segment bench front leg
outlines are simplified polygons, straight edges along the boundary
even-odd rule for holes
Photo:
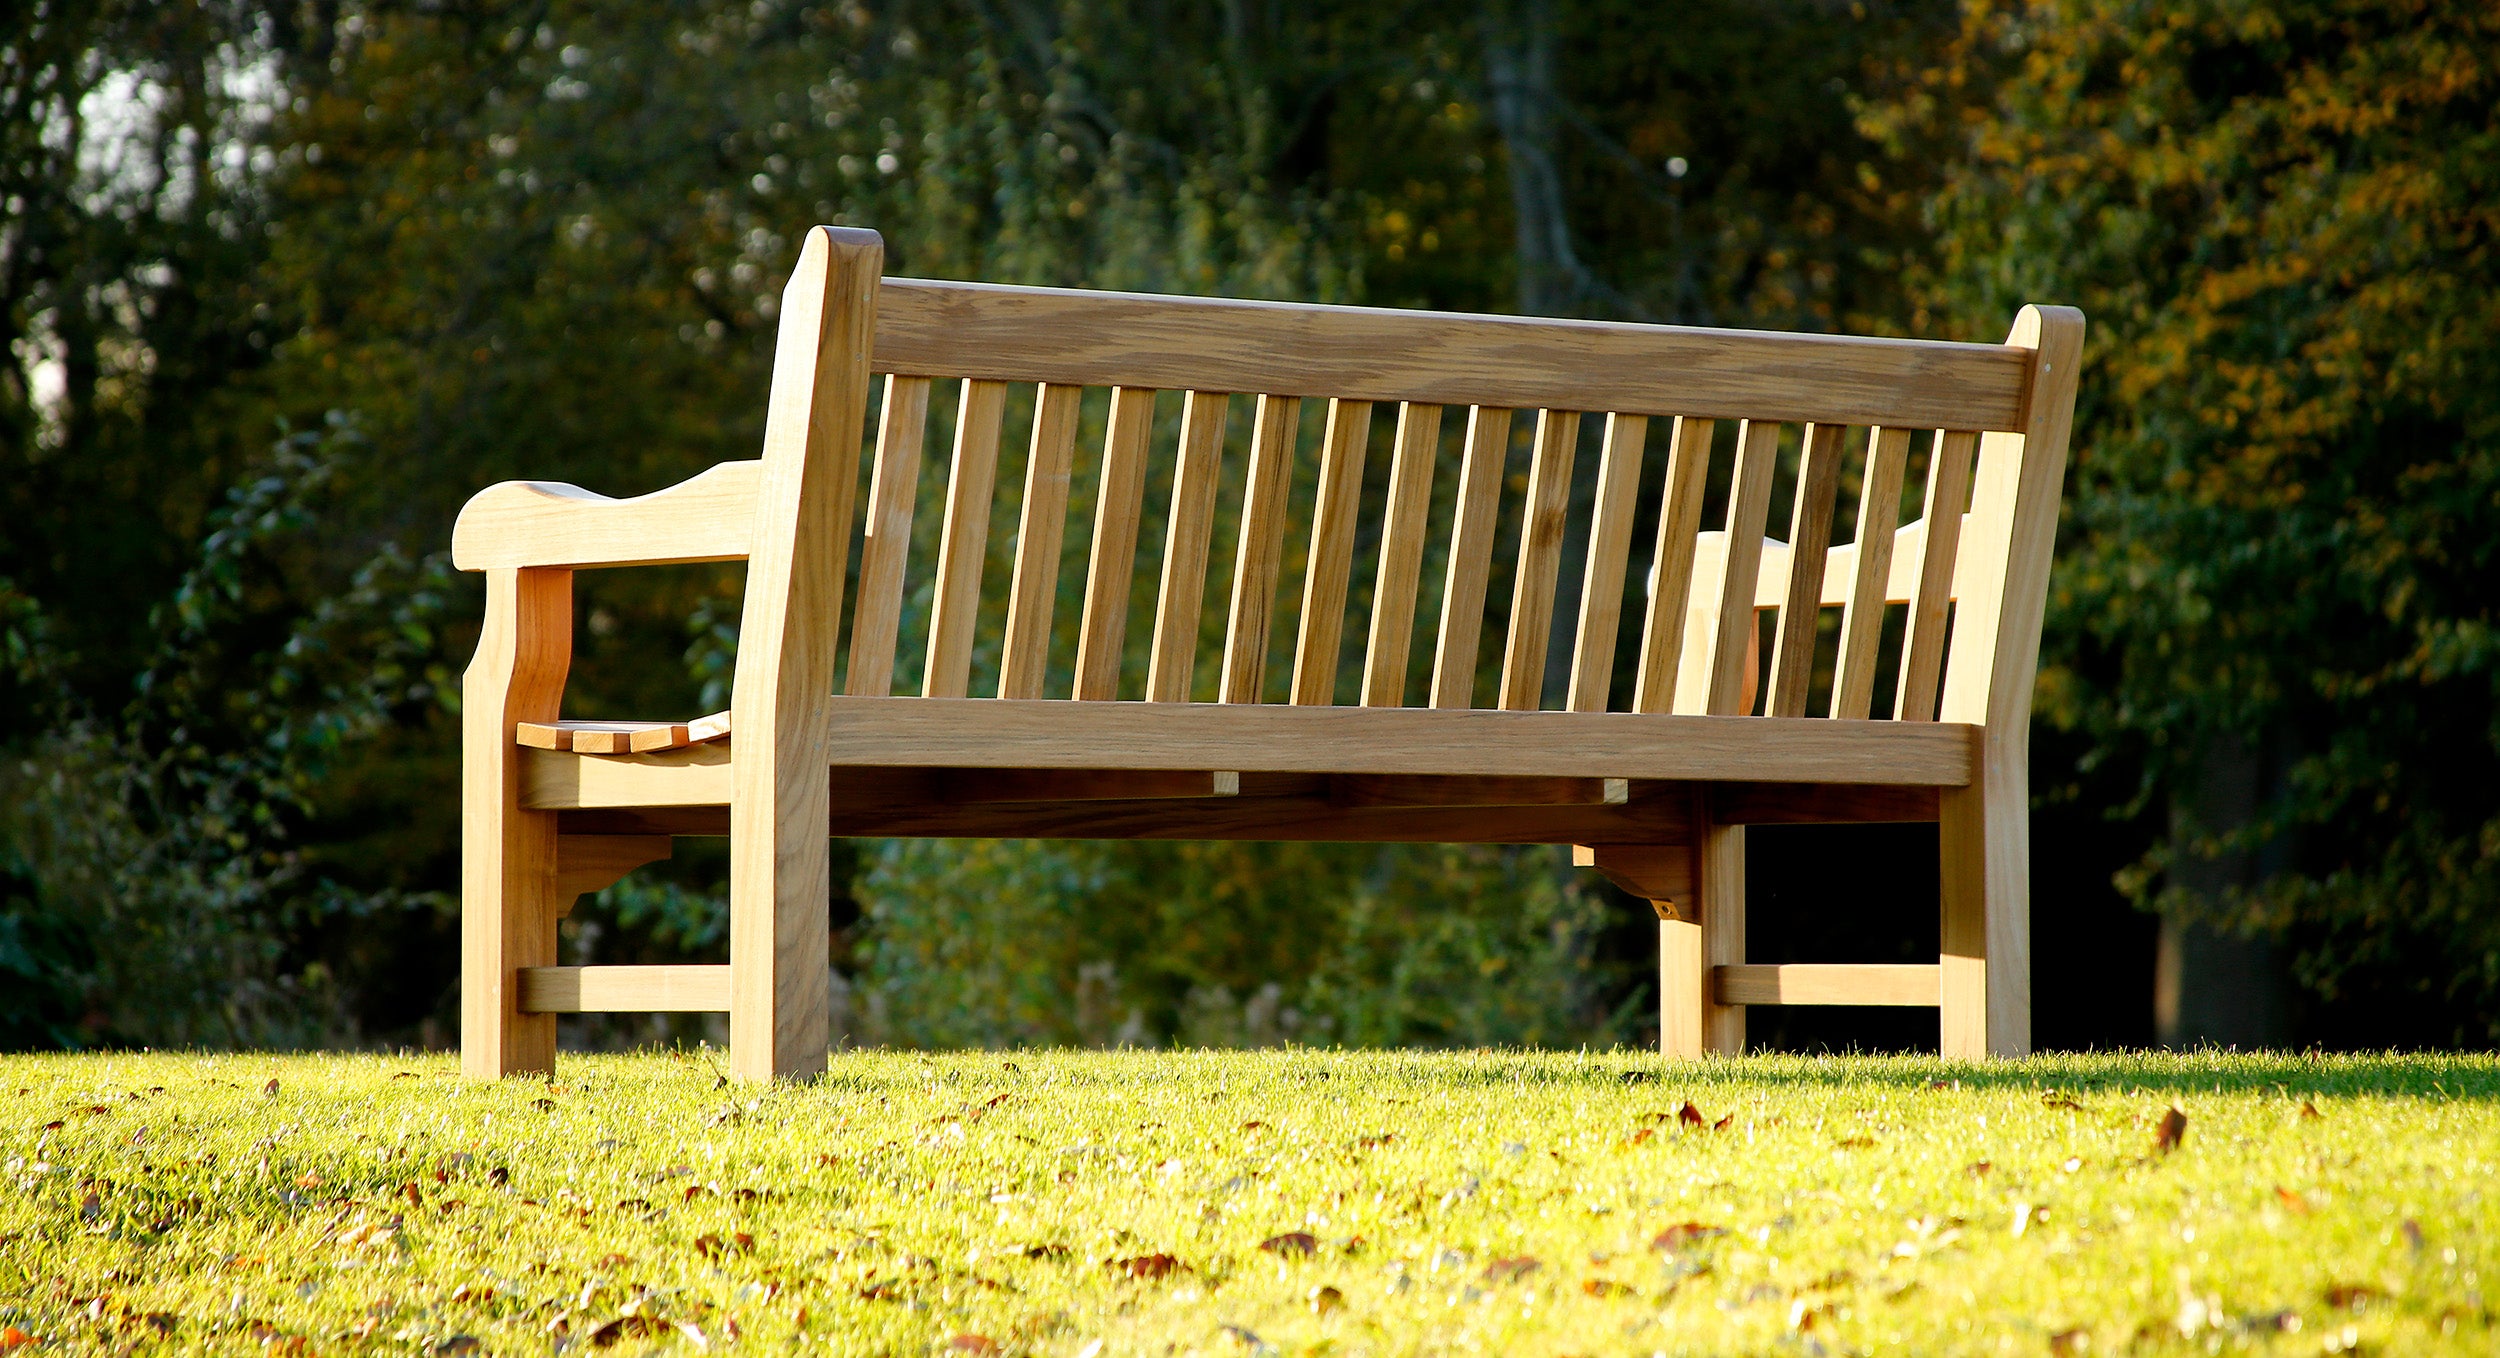
[[[463,685],[461,1067],[475,1079],[552,1071],[557,1036],[554,1015],[525,1013],[519,1008],[519,970],[557,962],[557,918],[572,903],[559,895],[556,814],[520,807],[520,749],[515,738],[517,722],[557,720],[570,662],[572,594],[571,571],[559,569],[495,569],[487,571],[487,603],[479,645]]]
[[[2031,1050],[2031,986],[2029,944],[2028,780],[2023,760],[1982,757],[1977,780],[1969,787],[1943,789],[1939,800],[1941,869],[1940,1050],[1945,1058],[1970,1060],[2025,1056]]]

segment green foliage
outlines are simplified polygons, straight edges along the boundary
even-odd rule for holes
[[[1606,1008],[1622,980],[1595,962],[1593,944],[1607,906],[1554,850],[1437,847],[1416,849],[1294,844],[895,841],[874,854],[857,889],[865,911],[846,1028],[858,1040],[918,1046],[1092,1044],[1266,1045],[1284,1041],[1362,1045],[1537,1045],[1626,1040],[1636,1028],[1635,1015]]]
[[[335,418],[326,429],[288,434],[215,516],[193,566],[148,620],[157,648],[130,685],[135,697],[111,718],[90,713],[59,679],[60,657],[46,646],[41,615],[23,607],[10,633],[24,672],[54,703],[44,735],[0,769],[0,836],[24,894],[12,893],[0,921],[0,964],[29,982],[10,1026],[21,1039],[38,1023],[52,1039],[180,1045],[299,1045],[354,1037],[356,1024],[322,963],[289,956],[293,943],[328,918],[446,907],[433,893],[354,893],[323,877],[292,841],[333,758],[390,723],[396,708],[448,698],[433,631],[452,580],[441,556],[414,563],[387,546],[306,615],[269,607],[266,551],[309,528],[328,490],[362,463],[353,424]]]
[[[1962,143],[1936,210],[1938,308],[1991,328],[2025,299],[2078,303],[2093,324],[2043,685],[2045,716],[2090,735],[2095,757],[2140,769],[2142,795],[2191,804],[2200,766],[2219,745],[2255,750],[2271,767],[2270,794],[2247,826],[2189,826],[2188,853],[2251,853],[2272,869],[2253,885],[2207,901],[2178,889],[2178,841],[2152,850],[2127,879],[2138,898],[2296,940],[2304,979],[2322,997],[2376,991],[2466,1042],[2500,1038],[2500,658],[2491,583],[2500,577],[2500,323],[2500,14],[2483,4],[2073,2],[1974,7],[1962,38],[1921,94],[1885,116],[1949,127]]]

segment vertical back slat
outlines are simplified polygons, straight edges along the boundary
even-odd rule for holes
[[[1104,449],[1072,696],[1080,700],[1113,700],[1117,694],[1156,392],[1148,388],[1113,388]]]
[[[1845,426],[1812,423],[1806,427],[1789,532],[1790,568],[1787,593],[1779,614],[1775,636],[1771,690],[1765,713],[1772,716],[1804,716],[1809,696],[1825,566],[1827,562],[1841,466]]]
[[[1969,502],[1973,463],[1980,437],[1973,432],[1939,431],[1931,461],[1923,511],[1925,540],[1905,638],[1895,716],[1899,720],[1932,721],[1936,715],[1954,573],[1964,510]]]
[[[1636,713],[1663,713],[1671,709],[1686,625],[1714,426],[1713,420],[1678,417],[1674,423],[1653,559],[1653,572],[1633,703]]]
[[[994,491],[996,465],[1007,392],[1005,382],[967,379],[961,393],[938,558],[923,695],[937,697],[967,697],[974,636]]]
[[[1042,697],[1082,387],[1046,383],[1038,390],[1001,663],[999,697],[1025,699]]]
[[[1204,598],[1204,587],[1229,401],[1227,394],[1193,391],[1186,393],[1147,679],[1147,701],[1184,702],[1189,701]]]
[[[888,375],[865,519],[859,581],[845,691],[854,696],[886,696],[890,693],[915,498],[922,454],[930,378]]]
[[[1642,415],[1609,414],[1605,433],[1575,640],[1567,707],[1571,711],[1602,711],[1607,708],[1637,493],[1648,420]]]
[[[1371,402],[1331,399],[1328,410],[1291,687],[1291,701],[1298,705],[1330,705],[1333,700],[1372,411]]]
[[[1742,425],[1727,512],[1725,561],[1717,619],[1709,660],[1706,711],[1712,715],[1743,715],[1747,670],[1756,634],[1755,599],[1763,540],[1778,454],[1779,424],[1748,420]]]
[[[1497,519],[1502,466],[1506,455],[1512,411],[1504,407],[1471,407],[1451,536],[1429,704],[1436,708],[1472,707],[1474,674]]]
[[[1442,411],[1441,406],[1405,403],[1400,410],[1369,633],[1362,700],[1365,706],[1393,707],[1403,705]]]
[[[1257,401],[1228,624],[1219,701],[1258,703],[1264,677],[1269,628],[1280,566],[1301,398],[1262,394]]]
[[[1546,652],[1549,644],[1561,551],[1568,515],[1572,467],[1577,446],[1580,417],[1576,411],[1540,410],[1534,445],[1530,481],[1522,513],[1519,555],[1499,690],[1499,706],[1511,710],[1535,710],[1541,706]]]
[[[1881,632],[1886,609],[1890,567],[1910,444],[1910,432],[1902,428],[1871,429],[1856,522],[1854,571],[1843,612],[1840,646],[1835,668],[1830,713],[1833,718],[1862,719],[1870,715]]]

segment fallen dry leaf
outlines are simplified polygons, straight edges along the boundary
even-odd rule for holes
[[[1493,1260],[1484,1271],[1483,1276],[1486,1281],[1500,1283],[1518,1281],[1541,1268],[1540,1261],[1531,1256],[1517,1256]]]
[[[2182,1143],[2187,1125],[2187,1117],[2178,1106],[2172,1105],[2164,1114],[2157,1128],[2155,1143],[2156,1150],[2165,1155],[2177,1149]]]
[[[1382,1133],[1362,1136],[1358,1138],[1356,1143],[1359,1148],[1366,1149],[1375,1148],[1393,1143],[1396,1139],[1395,1134]]]
[[[1986,1177],[1993,1169],[1993,1162],[1982,1160],[1974,1163],[1966,1167],[1965,1173],[1974,1178]]]
[[[274,1077],[267,1081],[263,1088],[264,1095],[274,1097],[280,1092],[280,1082]]]
[[[1245,1132],[1264,1129],[1269,1125],[1263,1121],[1254,1119],[1243,1122],[1240,1126],[1240,1130]]]
[[[1282,1256],[1286,1255],[1307,1256],[1314,1252],[1318,1244],[1316,1237],[1306,1232],[1290,1232],[1271,1237],[1261,1242],[1257,1248],[1265,1252]]]
[[[1323,1285],[1312,1288],[1308,1295],[1308,1300],[1312,1310],[1319,1314],[1327,1314],[1342,1307],[1344,1300],[1342,1292],[1333,1286]]]
[[[1112,1271],[1134,1279],[1159,1280],[1177,1271],[1188,1272],[1188,1267],[1170,1254],[1158,1253],[1111,1261],[1105,1266]]]
[[[2277,1200],[2287,1209],[2299,1215],[2309,1215],[2312,1210],[2311,1206],[2299,1192],[2278,1186],[2273,1190]]]
[[[1708,1125],[1708,1120],[1694,1104],[1688,1101],[1682,1104],[1677,1113],[1677,1118],[1680,1124],[1699,1127]]]
[[[2322,1114],[2312,1101],[2304,1099],[2300,1107],[2298,1117],[2302,1120],[2317,1120],[2322,1118]]]
[[[2359,1283],[2337,1283],[2329,1286],[2323,1290],[2322,1295],[2327,1304],[2336,1309],[2355,1309],[2386,1295],[2382,1290],[2372,1285]]]
[[[38,1342],[37,1337],[13,1325],[0,1328],[0,1350],[11,1350]]]
[[[2413,1252],[2419,1254],[2425,1246],[2423,1233],[2417,1220],[2408,1217],[2401,1224],[2401,1230]]]
[[[1839,1139],[1834,1143],[1837,1148],[1852,1149],[1862,1149],[1874,1147],[1877,1143],[1875,1139],[1869,1136],[1858,1135]]]
[[[949,1349],[956,1352],[983,1355],[997,1354],[1001,1349],[997,1342],[980,1333],[956,1333],[948,1342]]]
[[[2045,1109],[2077,1112],[2082,1111],[2082,1105],[2073,1096],[2059,1092],[2052,1092],[2043,1096],[2042,1102]]]
[[[1030,1259],[1040,1259],[1059,1260],[1067,1258],[1071,1252],[1066,1245],[1053,1243],[1041,1243],[1026,1246],[1022,1251],[1023,1257]]]
[[[2054,1355],[2070,1355],[2088,1353],[2091,1346],[2089,1331],[2080,1328],[2070,1328],[2050,1334],[2048,1341],[2049,1350]]]
[[[1649,1248],[1661,1251],[1681,1251],[1696,1242],[1728,1234],[1725,1228],[1694,1222],[1685,1222],[1668,1227],[1653,1238]]]
[[[1636,1295],[1636,1288],[1610,1279],[1592,1277],[1584,1280],[1580,1287],[1585,1294],[1602,1299],[1624,1298]]]

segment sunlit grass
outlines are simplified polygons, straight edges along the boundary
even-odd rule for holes
[[[2488,1057],[2090,1056],[1977,1068],[1906,1058],[1760,1058],[1679,1066],[1634,1053],[842,1054],[822,1082],[766,1090],[723,1083],[701,1054],[565,1058],[557,1082],[464,1083],[444,1057],[0,1057],[10,1111],[0,1122],[0,1324],[59,1346],[522,1353],[668,1345],[906,1353],[1542,1353],[2274,1351],[2491,1352],[2496,1338],[2485,1295],[2500,1218],[2500,1062]],[[2161,1117],[2175,1102],[2187,1119],[2176,1150],[2158,1148]]]

